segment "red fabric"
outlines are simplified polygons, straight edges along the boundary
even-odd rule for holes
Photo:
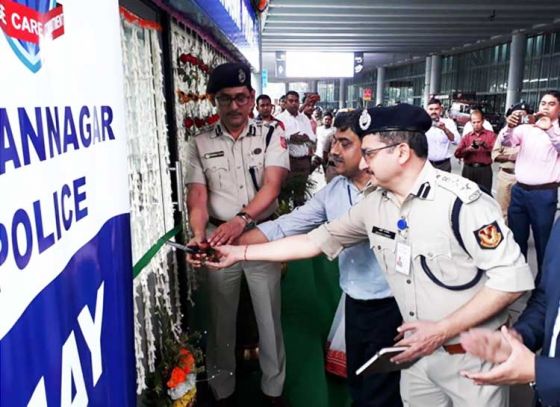
[[[459,145],[455,151],[455,157],[463,159],[465,164],[486,164],[488,165],[492,163],[491,153],[496,139],[495,132],[484,129],[477,133],[472,132],[463,137]],[[472,147],[472,146],[474,140],[480,146],[476,149]]]
[[[326,360],[325,367],[326,371],[332,374],[345,378],[347,378],[346,355],[345,351],[335,350],[330,348],[330,342],[327,342],[326,347]]]

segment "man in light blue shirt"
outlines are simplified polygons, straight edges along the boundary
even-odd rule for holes
[[[345,312],[345,330],[348,384],[354,407],[384,406],[382,407],[402,406],[399,390],[400,372],[363,376],[356,376],[355,371],[381,348],[394,345],[393,335],[402,321],[401,315],[384,276],[370,247],[368,241],[364,241],[346,249],[339,255],[340,285],[346,295]],[[352,113],[340,113],[335,119],[336,132],[332,141],[330,155],[338,175],[311,199],[291,213],[283,216],[274,221],[263,223],[240,237],[239,244],[252,244],[275,240],[308,232],[328,221],[336,219],[344,214],[363,197],[362,192],[371,176],[358,168],[361,158],[361,146],[360,139],[350,128]]]

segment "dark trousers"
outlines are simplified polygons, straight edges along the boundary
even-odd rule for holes
[[[451,172],[451,163],[450,159],[444,159],[446,160],[438,161],[430,161],[433,167],[434,167],[437,169],[448,172]]]
[[[513,233],[515,241],[519,244],[522,254],[527,258],[529,231],[530,227],[534,238],[537,257],[538,271],[536,283],[540,280],[540,273],[545,250],[553,224],[557,207],[558,198],[557,188],[531,190],[527,190],[517,184],[512,187],[512,193],[510,205],[508,211],[508,220],[509,226]]]
[[[288,202],[292,201],[294,208],[303,205],[306,200],[306,194],[308,179],[311,172],[311,157],[309,156],[297,158],[290,156],[290,171],[284,182],[278,200]]]
[[[466,164],[464,164],[462,172],[462,176],[480,185],[485,188],[487,193],[491,194],[492,184],[492,168],[490,165],[482,166],[478,166],[478,167]]]
[[[393,345],[397,327],[402,323],[402,318],[395,300],[391,298],[376,300],[355,300],[347,295],[345,306],[345,330],[348,386],[354,407],[385,407],[402,406],[399,388],[400,372],[393,372],[385,374],[355,375],[356,370],[382,348]]]

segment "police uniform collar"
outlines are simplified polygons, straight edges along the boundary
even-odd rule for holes
[[[421,199],[430,200],[434,200],[436,181],[436,174],[435,170],[431,164],[427,160],[423,167],[418,176],[415,183],[411,189],[410,194],[411,194]]]
[[[256,125],[254,121],[250,119],[247,126],[244,128],[239,137],[250,136],[256,136]],[[215,138],[229,133],[226,128],[222,125],[220,121],[215,124],[214,130],[211,135],[211,138]]]
[[[214,127],[214,131],[212,133],[210,137],[213,138],[223,135],[224,131],[224,129],[221,124],[221,122],[217,122]]]

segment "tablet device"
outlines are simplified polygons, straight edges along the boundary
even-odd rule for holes
[[[390,361],[391,359],[409,348],[405,346],[398,347],[387,347],[380,350],[371,358],[358,369],[356,371],[356,375],[378,373],[382,373],[406,369],[416,362],[416,360],[413,361],[396,364]]]

